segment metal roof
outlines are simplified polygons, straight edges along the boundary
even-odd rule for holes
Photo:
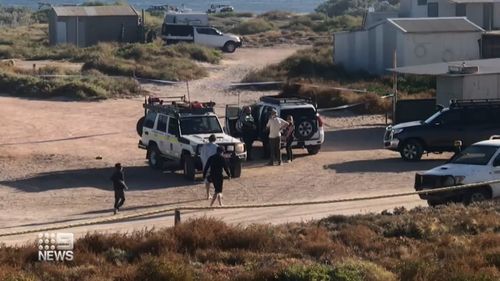
[[[474,60],[464,61],[446,62],[430,64],[401,67],[388,69],[388,71],[394,72],[402,74],[424,75],[435,76],[464,76],[475,75],[496,74],[500,74],[500,58],[490,59]],[[449,74],[449,65],[461,65],[464,63],[468,66],[477,66],[479,70],[475,73],[471,74]]]
[[[72,17],[76,16],[80,17],[93,16],[139,16],[136,10],[130,6],[126,5],[121,5],[119,6],[58,6],[52,7],[56,15],[60,17]]]
[[[391,18],[387,21],[392,24],[405,33],[432,33],[455,32],[483,32],[484,30],[480,27],[470,21],[465,17],[441,17],[437,18]]]

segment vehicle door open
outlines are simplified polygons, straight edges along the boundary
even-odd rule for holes
[[[226,133],[234,137],[241,137],[241,132],[238,130],[237,125],[239,119],[241,114],[241,109],[238,105],[232,104],[228,104],[227,106],[226,104],[225,115],[225,127]]]

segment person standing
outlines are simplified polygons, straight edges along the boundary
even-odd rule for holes
[[[271,157],[271,161],[268,164],[272,166],[278,160],[278,165],[282,165],[281,150],[281,130],[289,123],[282,119],[277,116],[277,112],[274,108],[271,113],[271,117],[268,122],[266,126],[269,130],[269,141]]]
[[[289,124],[285,127],[283,135],[285,144],[286,144],[287,162],[292,162],[293,160],[292,142],[294,141],[294,137],[295,127],[293,117],[294,116],[288,115],[286,119],[286,120]]]
[[[200,152],[200,157],[202,162],[202,166],[204,170],[207,165],[207,162],[210,157],[216,154],[218,146],[218,145],[215,144],[216,138],[217,137],[213,134],[209,136],[209,142],[203,145]],[[207,200],[211,199],[210,192],[210,181],[211,181],[210,177],[206,178],[204,177],[205,181],[206,193]]]
[[[123,205],[125,201],[125,197],[124,190],[128,189],[128,186],[125,184],[123,168],[121,164],[116,162],[115,166],[115,170],[111,177],[113,184],[115,198],[114,209],[114,214],[116,214],[119,210],[119,208]]]
[[[254,139],[255,141],[257,127],[255,123],[255,121],[251,113],[251,108],[252,107],[248,106],[244,108],[243,114],[241,117],[240,121],[241,123],[242,137],[246,147],[247,153],[247,159],[248,161],[252,161],[253,157],[252,156],[252,150]]]
[[[210,206],[212,206],[217,198],[220,206],[222,206],[222,194],[224,177],[223,176],[223,171],[224,169],[230,180],[231,176],[225,157],[224,159],[223,154],[224,150],[221,146],[217,148],[217,153],[208,159],[207,164],[204,169],[203,173],[203,177],[206,178],[209,168],[210,172],[211,179],[214,185],[215,193],[211,202]]]

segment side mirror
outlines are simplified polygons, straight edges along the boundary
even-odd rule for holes
[[[463,144],[461,140],[455,140],[454,143],[454,147],[457,148],[461,148]]]
[[[497,167],[500,166],[500,158],[496,158],[493,163],[493,167]]]

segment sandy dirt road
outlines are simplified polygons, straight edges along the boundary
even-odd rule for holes
[[[138,137],[135,131],[136,122],[142,113],[141,98],[88,102],[45,101],[0,97],[2,128],[0,139],[0,233],[77,222],[85,220],[112,216],[113,194],[109,178],[114,162],[122,162],[125,167],[126,178],[130,188],[122,214],[131,214],[157,208],[187,205],[207,206],[202,182],[186,182],[180,173],[154,171],[147,166],[144,151],[137,148]],[[264,160],[246,163],[242,177],[225,183],[224,200],[225,205],[334,199],[412,191],[415,172],[432,168],[447,159],[449,155],[430,156],[417,163],[407,163],[401,160],[398,154],[381,149],[381,140],[385,124],[382,116],[334,117],[326,117],[327,132],[325,145],[318,155],[310,156],[304,151],[296,149],[297,161],[280,167],[266,167]],[[230,55],[219,66],[210,66],[210,77],[190,83],[191,100],[214,100],[219,104],[217,110],[223,113],[224,104],[237,102],[239,94],[242,103],[248,103],[269,92],[232,91],[228,87],[229,82],[238,81],[251,69],[281,60],[294,52],[297,48],[282,47],[265,49],[242,49]],[[352,214],[381,211],[399,206],[410,208],[425,204],[416,197],[327,205],[258,209],[201,211],[186,212],[182,218],[205,216],[214,216],[231,223],[277,223],[294,222],[320,218],[333,214]],[[158,228],[173,225],[172,213],[64,230],[80,235],[90,231],[109,232],[117,231],[126,232],[154,227]],[[149,84],[143,86],[153,93],[172,96],[185,93],[185,85],[163,87]],[[0,243],[13,244],[33,241],[35,234],[0,237]],[[95,156],[102,156],[102,160],[97,160]]]

